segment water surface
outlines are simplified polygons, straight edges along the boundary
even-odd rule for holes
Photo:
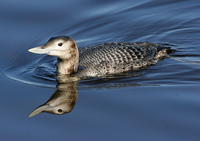
[[[20,0],[16,1],[3,1],[0,2],[0,32],[1,43],[0,41],[1,52],[0,59],[1,77],[0,82],[1,86],[0,105],[1,117],[0,136],[1,140],[95,140],[159,140],[164,141],[172,140],[176,141],[199,140],[200,124],[200,96],[199,92],[200,78],[199,74],[200,70],[200,51],[199,44],[200,30],[199,26],[200,22],[200,4],[197,0],[185,1],[179,1],[167,0],[163,1],[145,0],[141,1],[137,0],[130,0],[124,1],[120,0],[114,1],[87,0],[53,1],[46,0],[42,1],[24,1]],[[38,115],[30,118],[27,117],[35,108],[44,103],[56,92],[57,82],[55,78],[55,58],[50,56],[31,54],[27,50],[33,47],[43,45],[51,36],[64,35],[71,36],[77,43],[79,48],[106,42],[142,42],[147,41],[152,43],[169,44],[175,51],[170,58],[166,58],[160,61],[156,64],[145,69],[133,72],[112,78],[92,78],[79,81],[78,86],[78,98],[75,106],[70,113],[61,115],[55,115],[44,113]]]

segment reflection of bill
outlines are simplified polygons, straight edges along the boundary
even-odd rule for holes
[[[77,81],[69,81],[67,82],[58,84],[56,92],[52,95],[48,101],[42,105],[36,108],[29,116],[30,117],[31,117],[40,113],[45,112],[53,114],[57,114],[59,115],[71,112],[73,109],[76,103],[78,95],[78,91],[77,87],[78,83]]]

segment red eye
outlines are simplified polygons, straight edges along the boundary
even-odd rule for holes
[[[58,46],[62,46],[63,44],[64,43],[59,43]]]

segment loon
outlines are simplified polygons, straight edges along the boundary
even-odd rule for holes
[[[170,47],[166,47],[158,44],[154,44],[147,42],[138,42],[134,43],[120,42],[114,42],[104,43],[97,45],[88,47],[78,50],[77,44],[71,37],[67,36],[57,36],[49,39],[45,45],[29,49],[28,51],[33,53],[40,54],[46,54],[52,56],[58,57],[57,64],[57,75],[64,75],[69,74],[76,73],[81,76],[90,76],[92,77],[103,76],[107,74],[117,74],[133,70],[136,70],[147,67],[155,63],[162,58],[167,57],[170,52]]]

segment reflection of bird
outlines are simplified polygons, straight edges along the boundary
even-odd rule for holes
[[[78,71],[78,75],[87,76],[101,76],[107,74],[114,74],[132,70],[136,70],[156,63],[159,59],[164,57],[168,55],[169,51],[169,47],[164,47],[160,45],[156,44],[152,44],[147,42],[141,43],[127,43],[117,42],[105,43],[94,46],[84,48],[79,51],[78,50],[76,42],[70,37],[64,36],[60,36],[56,37],[50,38],[48,42],[44,46],[40,46],[35,48],[29,49],[29,51],[34,53],[41,54],[46,54],[58,57],[57,68],[57,75],[66,74],[70,74]],[[81,69],[77,70],[79,66]]]
[[[53,114],[57,114],[59,115],[71,112],[73,109],[75,105],[77,100],[78,94],[77,83],[79,82],[74,82],[73,81],[63,84],[59,84],[58,83],[57,90],[51,97],[47,102],[40,106],[35,109],[29,116],[30,117],[31,117],[38,114],[43,112],[47,112]]]

